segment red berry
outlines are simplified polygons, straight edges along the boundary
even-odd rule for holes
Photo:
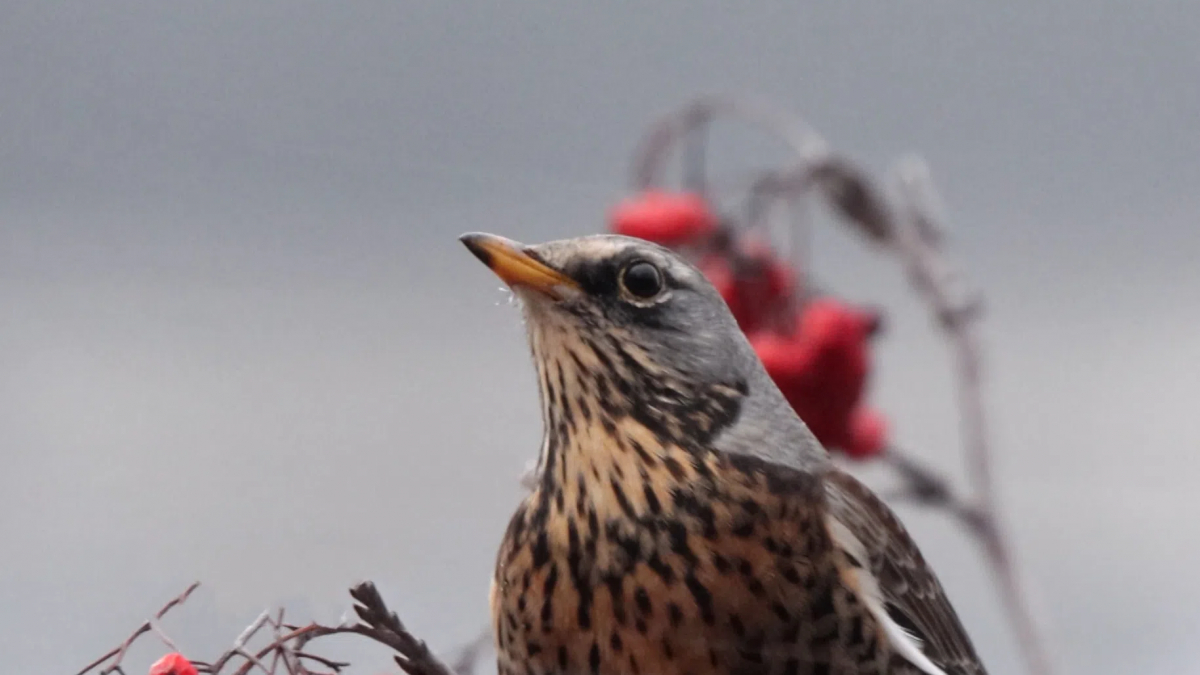
[[[795,292],[796,274],[789,264],[779,259],[768,243],[758,239],[748,239],[739,245],[741,258],[753,269],[756,282],[756,288],[770,300],[788,298]]]
[[[843,448],[845,454],[856,459],[865,459],[877,456],[886,450],[888,431],[886,420],[874,409],[866,407],[860,407],[854,411],[850,420],[849,437]]]
[[[855,311],[832,299],[818,299],[809,303],[802,314],[800,322],[800,332],[810,337],[818,353],[824,394],[838,402],[838,407],[846,414],[856,405],[864,390],[869,367],[869,356],[864,328]]]
[[[167,654],[154,663],[150,668],[149,675],[198,675],[197,670],[191,662],[183,656],[175,651]]]
[[[772,331],[758,331],[748,336],[752,346],[765,366],[768,373],[779,386],[788,385],[794,387],[797,381],[812,376],[812,368],[817,355],[811,340],[801,333],[790,336],[786,336]]]
[[[693,193],[676,193],[657,190],[650,190],[629,198],[616,205],[610,214],[610,226],[614,232],[651,241],[669,247],[683,245],[711,234],[716,228],[716,218],[703,198]]]

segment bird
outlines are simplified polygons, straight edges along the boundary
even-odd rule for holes
[[[489,599],[499,675],[986,675],[985,668],[937,577],[896,515],[866,486],[838,467],[771,380],[720,295],[696,267],[666,248],[622,235],[592,235],[527,246],[495,234],[467,233],[460,241],[511,289],[521,308],[536,372],[544,432],[532,486],[510,519],[497,551]]]

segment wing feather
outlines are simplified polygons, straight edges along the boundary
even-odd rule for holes
[[[834,469],[826,477],[826,497],[830,532],[838,543],[864,565],[855,572],[865,601],[874,608],[897,652],[928,675],[987,675],[968,636],[939,582],[904,527],[888,507],[865,486],[848,474]]]

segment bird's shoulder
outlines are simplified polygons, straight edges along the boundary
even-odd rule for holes
[[[819,472],[801,470],[753,456],[729,456],[729,463],[742,475],[759,476],[756,492],[783,509],[818,510],[832,548],[841,580],[872,613],[890,649],[919,671],[931,675],[985,675],[985,671],[965,630],[936,575],[898,517],[877,495],[851,475],[829,465]]]

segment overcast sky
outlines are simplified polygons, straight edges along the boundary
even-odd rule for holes
[[[0,653],[10,673],[70,673],[110,647],[193,578],[207,585],[168,625],[195,658],[210,657],[268,604],[283,602],[300,615],[334,622],[348,604],[344,589],[361,578],[376,579],[400,614],[438,649],[450,650],[483,627],[493,551],[520,493],[516,478],[540,439],[535,387],[518,316],[489,274],[454,239],[463,230],[489,230],[529,242],[600,231],[606,208],[625,191],[630,152],[649,120],[699,92],[734,91],[770,98],[801,114],[839,148],[878,172],[910,150],[927,157],[947,203],[958,254],[988,296],[988,384],[1006,515],[1064,673],[1181,673],[1200,660],[1200,448],[1195,425],[1200,373],[1200,6],[1187,2],[847,3],[662,1],[617,11],[614,3],[478,2],[34,3],[0,2]],[[948,357],[896,267],[825,226],[818,241],[816,271],[847,298],[886,303],[890,319],[871,398],[890,416],[899,443],[960,474]],[[1011,637],[975,550],[944,517],[906,508],[900,511],[933,562],[993,673],[1021,673]],[[148,643],[129,672],[138,672],[159,649]]]

